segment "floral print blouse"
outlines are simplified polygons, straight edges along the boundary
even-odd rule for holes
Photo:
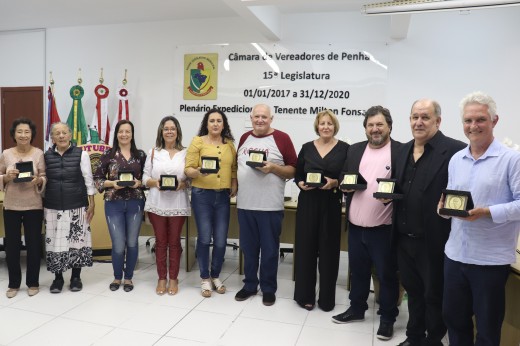
[[[146,154],[140,149],[137,157],[131,156],[129,160],[124,157],[118,149],[113,158],[110,158],[110,153],[112,149],[109,149],[100,156],[100,163],[94,174],[94,178],[95,186],[100,193],[104,193],[104,200],[107,201],[126,200],[135,199],[145,199],[145,196],[142,187],[136,188],[127,187],[122,189],[105,188],[103,183],[107,180],[119,180],[118,172],[121,170],[132,171],[136,180],[141,180],[146,159]]]

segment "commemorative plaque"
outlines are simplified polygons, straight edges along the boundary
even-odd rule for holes
[[[321,187],[325,185],[326,181],[323,175],[323,172],[319,171],[311,171],[306,173],[306,176],[305,185],[311,187]]]
[[[161,175],[160,178],[159,182],[160,186],[160,190],[176,190],[178,186],[178,182],[177,177],[176,175]]]
[[[367,186],[367,183],[363,176],[359,173],[349,172],[344,172],[343,174],[342,172],[343,178],[340,184],[340,189],[345,190],[366,190]]]
[[[449,216],[454,216],[465,217],[469,216],[468,211],[474,208],[474,205],[470,191],[450,190],[442,190],[445,197],[444,203],[444,207],[439,210],[439,214]]]
[[[399,190],[395,179],[377,178],[376,180],[378,183],[378,190],[372,195],[376,198],[381,199],[403,199],[403,194]]]
[[[24,162],[18,162],[15,164],[15,168],[19,171],[18,176],[12,181],[16,183],[25,182],[31,181],[33,178],[33,162],[31,161],[28,161]]]
[[[219,170],[219,158],[217,157],[203,156],[201,158],[201,167],[200,172],[203,173],[217,173]]]
[[[133,171],[129,170],[119,170],[118,175],[119,179],[116,185],[125,187],[132,186],[135,184],[134,178]]]
[[[249,153],[249,158],[246,162],[247,165],[254,168],[257,167],[262,167],[266,164],[263,162],[267,160],[265,151],[250,150]]]

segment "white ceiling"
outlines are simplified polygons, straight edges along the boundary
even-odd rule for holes
[[[199,19],[235,17],[243,17],[260,29],[269,39],[278,39],[276,24],[282,14],[317,12],[359,11],[362,5],[375,1],[363,0],[90,0],[86,1],[56,0],[0,0],[0,31],[76,26],[137,22]]]

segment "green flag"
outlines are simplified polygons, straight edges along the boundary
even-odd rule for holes
[[[91,144],[96,144],[100,143],[99,139],[99,135],[97,130],[96,130],[94,126],[94,128],[89,127],[90,141]]]
[[[79,145],[87,143],[87,139],[88,133],[86,121],[84,115],[81,99],[84,94],[83,88],[79,85],[74,85],[70,90],[70,95],[73,100],[73,104],[67,120],[67,123],[72,130],[72,142]]]

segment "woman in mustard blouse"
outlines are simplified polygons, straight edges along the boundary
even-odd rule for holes
[[[191,202],[198,230],[196,253],[202,279],[201,288],[202,297],[211,297],[213,289],[222,295],[227,290],[219,278],[223,262],[226,247],[230,213],[230,198],[235,196],[237,191],[237,173],[236,150],[226,115],[218,109],[212,109],[205,114],[200,127],[198,135],[193,138],[187,152],[185,174],[192,179]],[[218,157],[219,172],[215,173],[201,173],[201,160],[203,156]],[[209,248],[213,238],[213,248],[210,269],[209,258]]]

